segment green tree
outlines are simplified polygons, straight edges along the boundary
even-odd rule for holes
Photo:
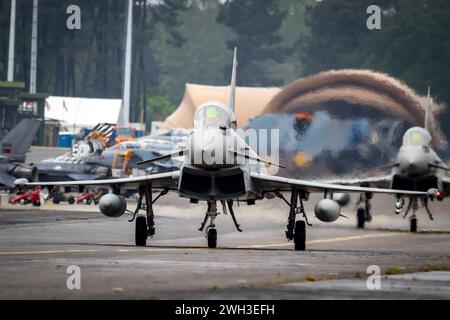
[[[237,1],[229,0],[222,3],[217,18],[217,22],[226,26],[234,31],[235,35],[231,41],[228,41],[228,46],[231,50],[236,45],[239,49],[239,69],[238,84],[246,86],[269,86],[282,84],[281,77],[271,73],[264,65],[272,60],[278,63],[282,62],[287,53],[286,49],[280,45],[282,40],[278,32],[286,15],[286,11],[281,11],[279,5],[279,1],[273,0],[247,0]],[[229,76],[231,60],[225,68],[225,74]]]
[[[449,62],[450,50],[450,2],[443,0],[412,0],[408,1],[394,0],[384,0],[377,3],[382,9],[381,30],[367,30],[366,25],[366,8],[373,2],[366,0],[358,1],[336,0],[327,0],[319,3],[309,10],[308,17],[308,23],[311,33],[298,45],[302,60],[305,64],[304,74],[315,73],[324,70],[342,68],[367,68],[387,73],[403,81],[421,94],[426,94],[427,86],[431,84],[433,96],[450,107],[450,92],[446,86],[450,81],[450,66]],[[450,135],[450,113],[446,112],[440,120],[446,134]]]
[[[148,96],[147,101],[147,111],[149,115],[148,120],[147,118],[146,124],[147,128],[151,128],[151,121],[163,121],[173,112],[175,108],[167,96]]]
[[[193,3],[184,11],[179,14],[177,30],[185,41],[177,48],[168,40],[170,36],[165,28],[159,27],[155,39],[154,46],[155,60],[160,72],[157,90],[158,94],[168,96],[173,104],[180,103],[184,90],[185,82],[215,85],[224,85],[229,82],[229,73],[225,77],[222,72],[223,68],[231,58],[231,53],[227,48],[226,41],[233,36],[232,31],[222,25],[215,23],[219,8],[219,3],[215,1],[198,1]]]

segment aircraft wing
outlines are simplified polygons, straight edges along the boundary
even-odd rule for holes
[[[381,176],[364,178],[359,179],[359,178],[353,179],[355,178],[343,178],[331,180],[325,180],[320,182],[332,184],[336,184],[350,186],[360,186],[365,185],[377,188],[390,188],[393,179],[392,175]]]
[[[41,186],[81,186],[106,187],[119,186],[125,189],[136,189],[142,184],[151,182],[153,188],[168,188],[173,189],[177,188],[180,171],[172,171],[174,172],[161,173],[157,174],[134,177],[112,179],[96,180],[67,181],[53,182],[31,182],[21,183],[20,179],[16,180],[16,185],[28,187]]]
[[[293,189],[297,189],[312,193],[315,192],[322,192],[325,190],[329,190],[347,192],[354,192],[358,193],[363,192],[379,193],[394,194],[425,195],[429,194],[427,192],[411,191],[390,189],[374,188],[368,188],[364,187],[340,185],[336,184],[313,181],[286,178],[277,176],[273,176],[266,174],[254,172],[250,174],[253,182],[259,187],[261,191],[290,191]]]

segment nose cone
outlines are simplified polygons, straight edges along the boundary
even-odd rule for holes
[[[408,175],[422,175],[427,174],[429,170],[428,161],[428,157],[426,153],[422,147],[407,148],[401,149],[398,157],[399,169],[401,174]]]

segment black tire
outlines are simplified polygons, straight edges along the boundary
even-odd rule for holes
[[[358,208],[357,213],[357,228],[362,229],[364,229],[366,220],[366,216],[365,209],[361,208]]]
[[[147,233],[147,222],[145,217],[141,216],[140,216],[136,218],[135,233],[135,245],[138,246],[146,246],[146,242],[148,234]]]
[[[62,196],[60,193],[56,193],[53,195],[53,199],[52,200],[54,204],[59,204],[62,200],[63,197]]]
[[[215,229],[209,229],[208,232],[207,238],[208,244],[208,248],[216,248],[217,246],[217,230]]]
[[[417,232],[417,220],[416,218],[412,218],[411,220],[410,218],[410,232]]]
[[[294,238],[295,250],[303,251],[306,247],[306,225],[305,221],[301,220],[297,221],[296,221],[295,225]]]
[[[40,201],[36,201],[32,204],[36,207],[40,207],[41,206],[41,202]]]
[[[73,197],[69,197],[68,199],[68,203],[71,204],[71,205],[75,203],[75,198]]]

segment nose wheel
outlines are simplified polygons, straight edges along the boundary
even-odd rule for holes
[[[217,230],[213,228],[210,228],[207,233],[207,236],[208,248],[216,248],[217,246]]]
[[[411,216],[410,223],[410,232],[417,232],[417,219],[414,215],[412,218]]]

